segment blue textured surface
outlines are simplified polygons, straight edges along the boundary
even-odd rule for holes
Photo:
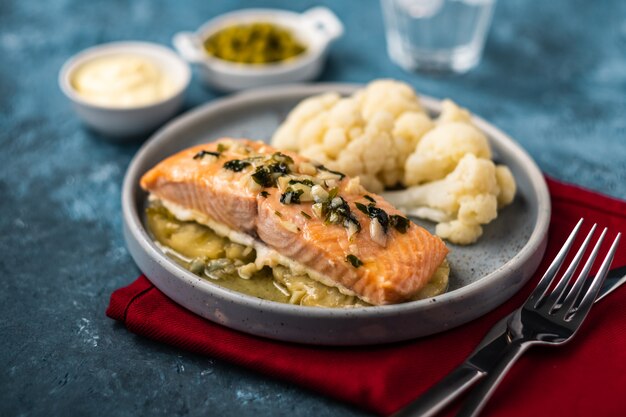
[[[130,282],[138,273],[122,241],[119,195],[123,172],[138,146],[110,144],[83,128],[56,85],[57,71],[68,57],[86,47],[109,41],[135,39],[168,44],[174,32],[196,28],[207,19],[225,11],[248,6],[285,7],[300,11],[319,3],[311,1],[87,1],[0,1],[0,314],[0,415],[108,415],[357,416],[366,414],[317,395],[213,359],[196,356],[136,337],[103,316],[111,291]],[[379,5],[375,0],[327,2],[346,24],[346,35],[334,46],[323,80],[361,82],[387,76],[408,81],[424,94],[453,98],[517,138],[549,175],[626,199],[626,1],[593,2],[582,0],[507,0],[498,5],[482,65],[465,76],[433,78],[406,73],[392,65],[386,55]],[[186,105],[188,109],[216,97],[194,81],[188,92]]]

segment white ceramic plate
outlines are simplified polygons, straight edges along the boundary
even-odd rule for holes
[[[247,92],[212,102],[181,116],[156,133],[140,150],[131,163],[126,174],[122,195],[125,235],[129,251],[140,268],[161,291],[184,307],[210,320],[235,329],[257,335],[281,340],[313,344],[342,345],[376,344],[405,340],[440,332],[467,322],[493,309],[516,293],[536,270],[545,250],[551,209],[548,191],[542,174],[527,153],[509,137],[482,119],[474,118],[474,122],[489,138],[497,160],[509,166],[518,184],[518,193],[513,203],[502,211],[497,219],[485,227],[484,235],[477,244],[467,247],[450,246],[452,251],[448,258],[452,267],[449,291],[437,297],[398,305],[341,309],[330,309],[296,306],[267,301],[219,287],[187,271],[168,258],[151,240],[143,224],[143,211],[146,195],[139,187],[139,179],[147,170],[169,155],[195,144],[208,142],[224,136],[269,140],[274,130],[296,104],[308,96],[330,91],[350,94],[358,86],[342,84],[316,84],[278,87]],[[435,115],[440,111],[440,101],[422,96],[422,104]],[[432,231],[434,226],[426,221],[423,225]]]

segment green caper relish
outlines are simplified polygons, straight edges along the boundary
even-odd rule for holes
[[[291,59],[303,53],[307,49],[293,34],[290,30],[274,24],[265,22],[247,24],[240,24],[226,27],[209,36],[204,42],[204,47],[207,53],[221,59],[232,62],[246,64],[264,64],[275,63]]]

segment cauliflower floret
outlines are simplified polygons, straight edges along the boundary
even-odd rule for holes
[[[502,165],[498,165],[496,168],[496,178],[498,185],[500,191],[497,197],[498,207],[499,209],[511,203],[513,200],[516,193],[516,183],[514,178],[510,170],[507,166]]]
[[[467,224],[458,220],[454,220],[449,222],[440,223],[436,225],[435,233],[442,238],[454,243],[462,245],[467,245],[473,243],[482,236],[483,230],[480,224]]]
[[[424,113],[417,96],[411,87],[406,84],[390,80],[372,82],[364,89],[349,97],[341,98],[335,94],[326,94],[306,99],[294,109],[272,138],[272,144],[277,147],[296,151],[333,169],[354,176],[360,176],[364,186],[374,192],[382,191],[386,187],[396,186],[402,183],[404,176],[404,164],[407,156],[413,152],[416,144],[424,133],[434,126],[432,120]]]
[[[465,123],[453,122],[440,125],[426,133],[418,144],[414,153],[409,156],[405,163],[405,172],[404,183],[409,186],[443,178],[455,168],[460,160],[467,154],[473,154],[477,157],[491,159],[491,151],[487,139],[483,133],[473,126]]]
[[[301,126],[297,139],[300,147],[305,148],[319,144],[323,141],[323,136],[325,133],[327,128],[328,112],[323,112],[310,119]]]
[[[468,224],[468,223],[485,224],[489,223],[497,217],[497,199],[495,195],[491,194],[478,194],[473,196],[465,195],[459,199],[458,219],[462,222]]]
[[[348,139],[346,130],[339,127],[332,127],[328,129],[324,135],[322,143],[322,149],[329,157],[334,159],[338,157],[341,152],[346,146],[348,142]]]
[[[437,124],[442,124],[452,122],[461,122],[471,124],[471,116],[470,112],[466,109],[460,107],[455,103],[449,99],[445,99],[442,103],[442,107],[441,112],[437,120]]]
[[[319,163],[325,165],[331,164],[331,159],[327,155],[324,149],[323,145],[319,144],[302,149],[300,152],[301,155],[311,160]]]
[[[422,185],[413,186],[401,191],[389,192],[382,194],[387,200],[409,214],[413,214],[440,222],[436,230],[437,234],[455,243],[464,244],[474,243],[482,234],[482,224],[488,223],[497,217],[498,196],[500,192],[496,174],[496,165],[490,159],[478,158],[469,152],[459,162],[455,169],[443,179],[432,181]]]
[[[396,141],[396,148],[398,153],[397,164],[399,166],[404,167],[407,156],[413,153],[417,145],[425,134],[436,126],[427,114],[415,112],[406,112],[396,119],[392,134]]]
[[[343,98],[335,103],[329,112],[329,118],[328,123],[330,128],[335,127],[346,129],[357,126],[363,126],[365,123],[357,103],[353,100],[349,98]]]
[[[290,112],[285,122],[279,126],[272,139],[272,144],[277,147],[288,150],[297,151],[301,149],[302,145],[300,141],[301,138],[306,138],[309,133],[305,133],[302,131],[305,124],[311,120],[326,112],[340,100],[340,95],[335,93],[328,93],[321,95],[312,97],[304,100]]]
[[[402,139],[405,144],[406,142],[406,149],[412,152],[415,148],[423,136],[435,126],[432,120],[429,116],[423,113],[413,112],[406,112],[397,118],[393,131],[393,135],[397,138]]]
[[[415,92],[410,86],[404,83],[393,80],[384,79],[369,83],[363,91],[357,96],[357,102],[361,103],[362,114],[365,119],[372,117],[376,112],[383,111],[389,113],[395,118],[408,111],[417,112],[423,112],[423,109]]]
[[[384,175],[386,170],[392,171],[395,167],[395,156],[392,139],[388,132],[393,124],[393,120],[387,112],[380,112],[375,114],[362,135],[350,142],[336,161],[327,161],[328,167],[342,172],[350,176],[359,176],[363,185],[372,192],[379,192],[383,190],[385,184],[377,175]]]
[[[497,166],[491,161],[492,153],[486,136],[473,124],[469,111],[448,100],[443,101],[440,115],[435,120],[425,112],[414,90],[407,84],[392,80],[379,80],[371,83],[351,96],[343,98],[337,94],[324,94],[306,99],[294,109],[272,137],[272,144],[277,147],[295,151],[330,168],[360,179],[361,184],[371,192],[382,192],[386,187],[409,186],[406,190],[385,194],[389,200],[404,209],[408,214],[437,222],[437,234],[455,243],[466,244],[474,242],[482,233],[482,226],[496,218],[498,209],[512,202],[516,191],[515,181],[509,169],[502,165]]]

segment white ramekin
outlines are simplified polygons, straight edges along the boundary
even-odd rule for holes
[[[173,44],[183,58],[187,61],[198,66],[200,75],[205,83],[215,89],[228,92],[237,91],[255,87],[312,80],[318,76],[323,68],[330,44],[343,34],[343,25],[332,11],[324,7],[315,7],[300,14],[276,9],[245,9],[221,15],[207,22],[195,32],[179,32],[173,38]],[[249,23],[268,22],[290,29],[299,40],[304,43],[307,49],[299,56],[284,62],[269,64],[245,64],[229,62],[212,56],[206,52],[203,46],[204,40],[221,29],[232,25]]]
[[[71,100],[78,115],[88,126],[108,137],[118,139],[137,136],[151,132],[172,117],[179,109],[183,103],[184,93],[191,79],[191,72],[188,64],[184,61],[173,51],[166,47],[156,44],[144,42],[132,42],[128,41],[104,44],[89,48],[70,58],[62,67],[59,74],[59,85],[64,94]],[[95,104],[83,98],[72,86],[71,82],[74,72],[83,64],[93,59],[116,54],[129,54],[145,57],[151,60],[175,82],[177,87],[173,94],[157,102],[146,105],[124,108]]]

